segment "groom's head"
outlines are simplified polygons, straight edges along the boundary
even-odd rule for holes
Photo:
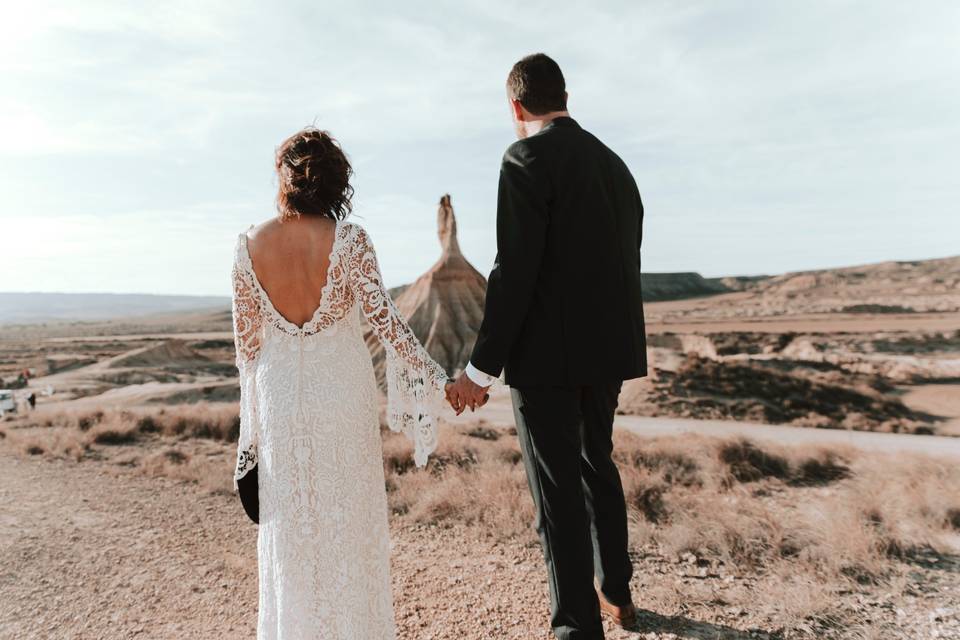
[[[558,112],[566,112],[567,96],[564,77],[557,63],[544,53],[537,53],[526,56],[515,64],[507,77],[507,94],[518,136],[522,138],[528,134],[524,123],[533,120],[541,120]]]

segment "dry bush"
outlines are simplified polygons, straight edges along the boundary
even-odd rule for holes
[[[86,434],[88,441],[95,444],[114,445],[127,444],[135,442],[139,436],[139,432],[136,424],[119,416],[112,419],[98,423],[87,431]]]
[[[20,418],[16,426],[20,428],[40,427],[47,428],[57,427],[77,430],[90,434],[90,441],[100,444],[122,444],[135,441],[140,434],[156,434],[186,438],[206,438],[230,442],[236,441],[239,434],[239,415],[236,403],[211,403],[201,402],[193,405],[180,405],[169,407],[125,409],[121,410],[66,410],[38,413]]]
[[[201,402],[191,405],[178,405],[156,409],[139,409],[131,413],[137,424],[138,431],[146,433],[159,433],[163,435],[190,438],[206,438],[230,442],[236,441],[239,434],[239,416],[237,403],[214,403]]]
[[[894,461],[878,455],[866,456],[851,448],[787,447],[741,439],[722,439],[691,435],[650,439],[619,431],[615,435],[615,451],[628,507],[632,543],[637,548],[652,546],[667,557],[689,553],[748,572],[795,573],[834,580],[876,581],[888,575],[893,561],[923,550],[946,551],[943,534],[960,524],[960,471],[947,463],[902,455]],[[384,435],[384,456],[390,505],[394,513],[415,522],[435,523],[456,522],[481,527],[498,537],[532,536],[533,510],[516,439],[503,430],[497,436],[475,427],[461,430],[444,428],[438,451],[425,470],[414,470],[408,442],[396,433]],[[814,593],[798,608],[809,608],[822,599]]]
[[[950,527],[956,530],[960,530],[960,507],[947,509],[946,515],[947,523]]]
[[[77,460],[82,460],[89,450],[89,443],[83,435],[75,431],[66,430],[48,434],[27,434],[11,433],[10,438],[17,448],[29,455],[43,455],[60,458],[71,458]]]
[[[213,493],[233,494],[232,477],[232,460],[226,465],[222,459],[211,460],[206,456],[192,454],[175,447],[168,447],[133,461],[142,474],[154,477],[164,477],[194,483]]]
[[[658,526],[638,528],[643,540],[656,544],[665,552],[675,554],[689,552],[751,570],[782,565],[837,579],[845,576],[861,581],[875,581],[888,574],[892,558],[905,558],[925,550],[948,553],[944,535],[951,523],[951,512],[960,502],[960,470],[949,463],[917,457],[858,456],[854,453],[802,448],[786,449],[734,441],[715,441],[716,455],[738,482],[721,491],[677,489],[661,496],[661,508],[656,519],[644,518]],[[812,492],[804,487],[835,482],[830,492]],[[766,481],[766,492],[748,490]]]
[[[790,466],[786,458],[760,448],[745,438],[721,444],[718,452],[721,461],[728,466],[731,474],[738,482],[751,482],[767,478],[787,479],[790,474]]]
[[[43,446],[35,443],[27,443],[25,446],[25,452],[30,455],[39,455],[45,453],[45,450]]]
[[[510,538],[518,536],[532,537],[533,506],[529,494],[521,459],[515,438],[490,438],[489,434],[471,435],[444,427],[436,452],[425,469],[416,469],[413,463],[409,444],[404,436],[384,431],[383,450],[389,505],[393,513],[418,523],[458,522],[476,526],[495,535]]]

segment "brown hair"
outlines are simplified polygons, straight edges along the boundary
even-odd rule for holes
[[[307,127],[288,138],[278,148],[276,154],[276,166],[279,182],[277,201],[278,214],[281,220],[302,215],[316,215],[342,221],[352,210],[351,200],[354,190],[349,181],[353,173],[350,163],[339,144],[328,132],[312,127]]]
[[[507,85],[510,97],[516,100],[533,115],[542,115],[550,112],[567,110],[565,80],[558,64],[546,54],[536,53],[524,57],[513,66],[508,76]]]

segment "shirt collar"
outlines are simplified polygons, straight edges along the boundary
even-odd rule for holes
[[[578,123],[571,116],[560,116],[553,119],[540,130],[543,131],[555,126],[564,127],[579,127]]]

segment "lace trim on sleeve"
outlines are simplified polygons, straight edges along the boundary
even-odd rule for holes
[[[365,231],[354,224],[350,257],[350,273],[362,312],[385,349],[388,403],[387,414],[388,424],[391,430],[405,433],[414,443],[414,462],[420,467],[425,465],[429,455],[435,451],[438,443],[438,417],[444,406],[444,386],[447,381],[447,375],[443,368],[430,357],[395,306],[384,284],[374,248]]]
[[[240,390],[240,426],[237,451],[237,458],[233,482],[236,491],[238,479],[245,476],[257,463],[259,422],[257,409],[255,377],[257,360],[262,342],[263,328],[263,306],[252,271],[241,245],[246,240],[242,233],[237,241],[232,272],[232,312],[236,357],[235,362],[239,372]]]

